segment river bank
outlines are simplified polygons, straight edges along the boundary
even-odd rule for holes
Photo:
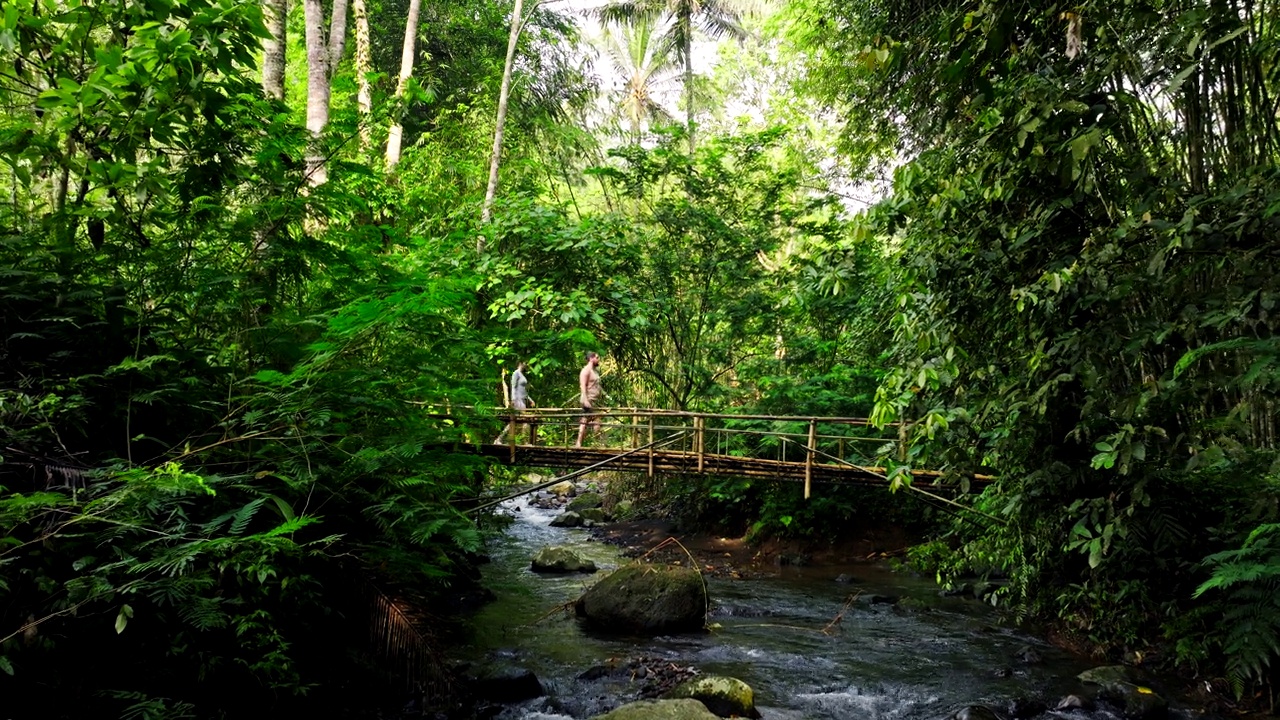
[[[922,540],[897,527],[865,528],[851,536],[822,541],[772,538],[755,544],[743,537],[731,538],[704,531],[681,531],[674,522],[656,517],[608,523],[588,530],[591,537],[601,542],[619,547],[622,557],[642,558],[650,562],[679,565],[693,564],[709,577],[753,580],[801,575],[851,585],[851,592],[859,592],[860,577],[881,575],[892,561],[901,559],[911,545]],[[1171,692],[1189,706],[1200,708],[1204,714],[1262,718],[1270,715],[1231,700],[1226,682],[1182,676],[1166,669]],[[1089,644],[1062,627],[1051,623],[1029,629],[1049,644],[1087,662],[1109,661]],[[937,593],[948,594],[938,587]],[[963,591],[951,595],[964,596]]]
[[[823,541],[771,538],[759,543],[752,543],[745,537],[729,537],[706,531],[681,531],[674,522],[659,517],[614,522],[590,528],[590,536],[602,542],[617,546],[624,557],[649,557],[652,561],[673,564],[687,563],[691,556],[701,571],[714,577],[761,578],[777,576],[787,567],[838,568],[876,562],[903,556],[914,539],[899,528],[879,528],[861,533],[862,537],[846,537]]]
[[[887,541],[881,550],[862,543],[752,547],[741,540],[700,533],[678,533],[664,520],[627,521],[585,529],[552,527],[561,510],[554,500],[542,509],[537,498],[504,505],[513,522],[494,542],[484,581],[497,598],[470,618],[472,631],[460,658],[479,675],[513,677],[525,671],[538,679],[540,693],[512,703],[488,705],[480,714],[502,718],[588,718],[645,695],[650,668],[663,665],[737,677],[755,689],[759,709],[766,719],[871,717],[938,720],[974,704],[992,708],[999,717],[1065,718],[1052,708],[1065,698],[1085,691],[1075,676],[1099,663],[1059,649],[1045,639],[1003,621],[984,603],[941,595],[932,580],[889,571],[882,559],[865,555],[894,551]],[[584,574],[540,575],[529,570],[530,556],[547,544],[571,548],[606,572],[642,558],[646,562],[696,563],[704,573],[712,603],[708,632],[653,638],[602,635],[580,624],[568,608],[596,578]],[[1106,708],[1070,710],[1072,719],[1115,720]],[[1190,718],[1199,714],[1182,708],[1173,717]],[[673,542],[652,551],[673,535],[683,548]]]
[[[798,628],[813,630],[843,618],[851,603],[863,623],[894,622],[961,618],[984,626],[972,639],[983,644],[992,634],[1019,635],[1024,643],[989,656],[980,677],[967,682],[980,689],[992,681],[1033,676],[1021,658],[1029,647],[1033,657],[1053,656],[1050,665],[1063,669],[1054,679],[1038,675],[1036,687],[1024,687],[1023,696],[1040,696],[1052,709],[1056,692],[1069,694],[1078,671],[1109,662],[1051,627],[1020,629],[985,603],[944,593],[930,579],[890,570],[891,561],[920,539],[897,527],[859,528],[842,538],[804,539],[771,539],[758,543],[682,527],[670,519],[651,518],[591,523],[589,529],[549,527],[574,496],[591,489],[587,482],[559,495],[550,492],[508,504],[503,512],[515,520],[506,550],[494,554],[494,566],[485,574],[508,588],[495,588],[500,599],[505,592],[549,598],[528,626],[511,625],[512,608],[501,601],[482,615],[502,620],[503,645],[514,635],[530,633],[542,638],[549,625],[563,631],[549,633],[557,647],[565,632],[572,637],[583,634],[566,612],[558,612],[594,581],[591,577],[531,578],[526,555],[542,544],[567,544],[594,560],[603,572],[637,560],[662,564],[697,565],[717,597],[709,621],[718,628],[745,618],[780,618],[788,613],[769,606],[775,593],[782,593],[782,603],[794,603],[791,593],[799,592],[806,598],[823,598],[822,602],[803,602],[804,623],[777,623],[789,633]],[[1166,696],[1177,698],[1180,716],[1240,715],[1240,711],[1213,685],[1163,672],[1159,681],[1139,665],[1133,672],[1152,679]],[[653,643],[629,641],[599,659],[610,665],[647,656],[637,650]],[[1006,692],[997,704],[1008,717],[1021,700]],[[498,655],[517,660],[531,650],[503,646]],[[582,717],[583,706],[561,705],[565,717]],[[556,651],[559,666],[573,663],[573,651]],[[787,680],[770,679],[764,687],[765,698],[778,690],[768,684],[788,685]],[[599,664],[581,668],[583,674],[599,673]],[[587,633],[588,644],[610,642]],[[699,662],[676,653],[672,660]],[[813,613],[826,606],[824,617]],[[595,711],[610,704],[598,701]],[[906,716],[926,716],[904,711]]]

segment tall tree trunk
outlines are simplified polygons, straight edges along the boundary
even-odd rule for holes
[[[286,37],[286,23],[288,7],[288,0],[263,0],[262,7],[266,28],[272,37],[263,40],[262,86],[265,94],[269,97],[278,100],[284,100],[284,80]]]
[[[692,158],[695,150],[694,121],[694,96],[692,58],[692,37],[693,30],[691,12],[688,5],[683,3],[679,21],[683,26],[683,35],[686,41],[686,45],[683,50],[685,66],[686,114],[687,131],[690,157]]]
[[[328,121],[330,93],[328,65],[329,51],[323,32],[324,18],[321,0],[304,0],[304,19],[308,69],[307,126],[312,138],[306,161],[307,178],[310,185],[317,186],[327,181],[327,171],[324,164],[324,156],[320,141],[321,135]]]
[[[372,108],[371,87],[369,76],[372,71],[369,24],[366,0],[352,0],[355,26],[355,70],[357,78],[357,102],[360,118],[360,140],[362,152],[367,153],[372,144],[371,125]]]
[[[411,0],[408,11],[401,61],[401,65],[395,98],[398,103],[402,103],[407,89],[408,82],[412,75],[420,8],[420,0]],[[394,169],[400,159],[403,128],[401,123],[402,107],[397,110],[397,116],[389,131],[386,153],[386,165],[388,170]]]
[[[332,6],[332,12],[329,35],[329,67],[331,76],[339,64],[345,51],[347,16],[347,0],[334,0]]]
[[[510,25],[509,39],[500,88],[493,144],[490,161],[488,182],[481,215],[482,222],[489,222],[498,184],[504,128],[508,107],[509,95],[514,57],[523,23],[522,12],[522,0],[515,0]],[[484,236],[479,237],[477,251],[482,252],[484,248]]]

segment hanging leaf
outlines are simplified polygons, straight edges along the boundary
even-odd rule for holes
[[[120,609],[116,618],[114,626],[117,634],[122,634],[126,627],[129,621],[133,616],[133,610],[130,605],[124,604]]]

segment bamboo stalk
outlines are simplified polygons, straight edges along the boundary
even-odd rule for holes
[[[817,420],[810,420],[808,442],[805,465],[804,496],[806,500],[810,498],[811,494],[812,477],[814,461],[814,451],[816,447],[816,436]]]
[[[697,455],[697,468],[699,473],[703,473],[705,456],[704,448],[705,440],[705,418],[701,417],[694,417],[696,438],[695,443]]]
[[[648,408],[611,408],[607,413],[614,416],[626,416],[637,415],[644,417],[651,415],[658,417],[683,417],[690,418],[698,416],[713,419],[740,420],[757,420],[781,422],[791,421],[798,423],[808,420],[810,416],[799,418],[792,416],[710,413]],[[866,418],[835,416],[815,416],[811,418],[821,423],[873,426],[872,422]],[[526,412],[537,414],[562,414],[566,416],[575,416],[579,411],[571,407],[557,408],[549,407],[543,408],[529,408]],[[453,411],[469,410],[473,411],[494,410],[490,407],[471,405],[452,405],[450,411],[442,417],[453,418]],[[430,407],[436,403],[411,401],[408,404]],[[900,421],[885,424],[885,427],[897,427],[905,423]]]
[[[654,419],[652,415],[648,419],[648,475],[651,479],[654,475],[654,451],[653,447],[654,435]]]

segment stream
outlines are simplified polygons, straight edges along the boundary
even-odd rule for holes
[[[1003,624],[991,608],[971,599],[941,597],[934,582],[867,564],[845,567],[782,567],[778,577],[746,580],[708,578],[711,632],[658,638],[609,637],[590,632],[560,606],[578,597],[599,575],[540,575],[529,570],[530,557],[543,545],[567,545],[594,561],[602,573],[629,562],[614,546],[592,540],[587,530],[550,527],[548,523],[559,512],[533,508],[524,497],[502,507],[515,521],[489,548],[492,562],[484,567],[484,581],[497,597],[471,618],[471,637],[461,659],[479,665],[498,663],[534,672],[547,695],[490,711],[503,720],[588,718],[637,699],[640,684],[629,678],[591,678],[590,668],[643,656],[694,666],[702,673],[735,676],[754,688],[756,705],[766,720],[848,718],[942,720],[968,704],[988,705],[1007,718],[1015,700],[1038,700],[1053,707],[1061,697],[1083,690],[1075,675],[1097,664],[1075,657],[1020,629]],[[1019,713],[1045,720],[1117,720],[1118,716],[1105,709]],[[847,603],[851,593],[901,597],[899,604]],[[821,632],[844,609],[839,626],[829,634]],[[1193,713],[1174,709],[1169,717],[1185,720]],[[852,584],[833,581],[842,572],[856,579]]]

